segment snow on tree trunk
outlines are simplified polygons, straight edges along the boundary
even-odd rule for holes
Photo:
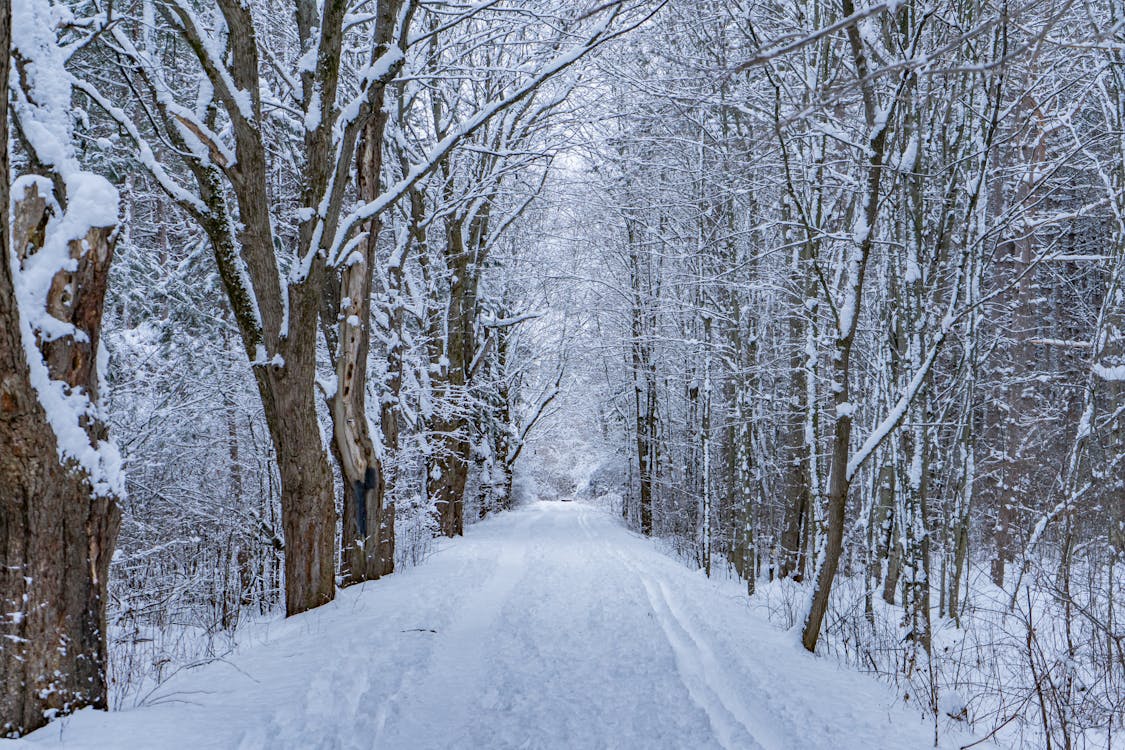
[[[58,43],[52,7],[40,0],[20,0],[10,13],[7,1],[0,10],[0,45],[5,55],[0,77],[0,140],[7,142],[9,37],[16,63],[13,117],[25,155],[44,175],[21,177],[11,188],[14,210],[8,215],[10,178],[7,152],[0,157],[0,206],[4,206],[0,248],[0,613],[0,734],[16,736],[81,707],[106,708],[106,582],[119,524],[118,500],[125,495],[120,456],[108,434],[99,405],[104,354],[101,348],[102,313],[117,224],[118,195],[108,181],[79,168],[71,142],[70,78]]]

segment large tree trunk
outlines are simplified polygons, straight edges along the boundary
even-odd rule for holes
[[[58,464],[55,442],[33,391],[18,388],[22,373],[9,369],[0,389],[0,482],[5,488],[0,499],[0,604],[6,609],[0,631],[5,646],[0,651],[0,734],[13,737],[35,729],[53,718],[84,707],[107,708],[105,602],[108,567],[119,524],[119,512],[111,498],[91,498],[91,488],[82,473]],[[0,333],[0,362],[8,368],[8,337]],[[7,311],[0,311],[5,327]],[[6,294],[0,280],[0,295]]]
[[[252,304],[250,293],[241,282],[237,258],[265,254],[244,246],[240,251],[226,223],[227,208],[218,192],[203,192],[212,216],[203,225],[212,243],[220,272],[254,375],[272,443],[281,486],[281,508],[285,558],[285,594],[287,615],[297,614],[334,599],[335,494],[333,476],[322,441],[315,400],[316,323],[325,264],[318,258],[311,263],[307,279],[289,285],[289,336],[278,336],[279,324],[266,325],[269,335],[264,335],[249,310]],[[280,321],[280,309],[267,313],[267,320]],[[277,352],[273,358],[265,359],[266,351]],[[270,310],[261,297],[261,307]],[[272,308],[279,300],[269,299]]]
[[[0,613],[0,734],[12,736],[31,731],[57,716],[88,706],[106,708],[106,581],[120,516],[112,490],[95,489],[87,472],[75,461],[60,462],[59,442],[33,384],[22,337],[20,315],[11,272],[7,210],[1,212],[0,226]],[[83,240],[69,243],[76,269],[55,275],[48,294],[48,314],[74,326],[81,336],[65,336],[40,345],[47,376],[71,389],[82,388],[95,405],[98,391],[96,364],[106,280],[113,252],[112,228],[92,228]],[[41,248],[49,216],[46,202],[33,187],[16,203],[14,243],[22,258]],[[7,142],[8,3],[0,9],[0,46],[4,51],[0,74],[0,140]],[[93,413],[80,424],[92,446],[108,438],[107,429]],[[0,158],[0,206],[8,206],[9,173],[6,154]]]
[[[389,558],[393,570],[393,520],[388,524],[385,517],[389,511],[385,506],[385,481],[382,462],[376,451],[367,415],[366,378],[370,341],[372,286],[378,238],[383,223],[375,216],[364,228],[366,235],[359,249],[341,267],[338,283],[329,284],[325,310],[338,325],[334,349],[337,387],[329,405],[333,426],[333,453],[337,460],[344,485],[341,569],[345,585],[380,577],[387,568],[381,544],[390,544]],[[356,169],[359,197],[365,201],[373,201],[381,194],[384,132],[388,117],[383,108],[386,83],[377,83],[370,93],[370,115],[361,134],[356,156]],[[378,60],[391,45],[402,0],[379,3],[371,59]]]
[[[255,368],[266,407],[265,414],[276,454],[281,484],[282,525],[285,544],[285,592],[287,617],[332,601],[335,593],[334,567],[335,523],[336,519],[333,480],[326,453],[321,442],[313,391],[314,360],[310,354],[301,357],[289,356],[285,367],[275,371],[260,367]],[[312,349],[315,344],[314,335],[306,335],[306,345]],[[268,380],[267,386],[262,388],[261,381]]]
[[[372,274],[376,259],[375,250],[381,223],[375,218],[366,229],[368,235],[354,261],[346,263],[340,273],[340,299],[336,301],[339,332],[336,366],[337,389],[329,405],[333,426],[334,454],[338,460],[344,487],[341,565],[345,585],[378,578],[383,572],[379,546],[383,512],[384,481],[381,462],[376,454],[366,411],[366,374],[370,343]],[[366,201],[377,196],[381,166],[382,134],[386,119],[379,96],[378,109],[365,129],[357,157],[360,191]]]
[[[304,280],[288,285],[288,336],[280,337],[282,314],[279,296],[257,295],[257,305],[262,311],[263,325],[259,326],[252,290],[245,286],[240,269],[240,257],[254,261],[246,265],[280,288],[277,270],[272,264],[272,239],[262,244],[248,244],[253,238],[244,234],[241,245],[235,242],[227,207],[212,168],[204,168],[196,171],[210,214],[202,224],[211,241],[217,264],[255,379],[271,439],[281,485],[280,499],[284,542],[286,615],[294,615],[333,600],[335,591],[334,556],[336,514],[333,477],[320,435],[315,399],[317,317],[324,274],[323,259],[314,259]],[[267,352],[277,353],[267,359]]]

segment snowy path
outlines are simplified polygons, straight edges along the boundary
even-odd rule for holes
[[[751,611],[738,585],[709,581],[672,560],[598,510],[576,503],[542,503],[480,523],[417,569],[341,593],[336,603],[299,617],[249,628],[236,655],[171,679],[141,708],[114,714],[85,712],[1,747],[297,749],[550,748],[718,748],[754,750],[894,750],[932,747],[930,729],[914,714],[893,704],[892,692],[878,682],[809,655]]]

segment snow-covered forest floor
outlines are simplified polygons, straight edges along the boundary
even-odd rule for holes
[[[135,709],[108,713],[85,710],[12,743],[9,747],[126,748],[655,748],[825,749],[922,748],[932,746],[933,731],[883,683],[802,651],[795,635],[778,629],[751,607],[738,583],[707,578],[672,559],[603,510],[578,502],[540,502],[479,523],[414,570],[342,591],[333,603],[296,617],[248,624],[240,633],[240,647],[229,657],[172,677]],[[942,729],[942,747],[957,747],[969,740]]]

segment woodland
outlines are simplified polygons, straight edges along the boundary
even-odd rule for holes
[[[0,452],[0,736],[18,738],[81,709],[130,710],[172,676],[232,653],[247,625],[321,609],[349,587],[397,576],[472,539],[477,522],[544,499],[594,504],[704,578],[737,581],[743,601],[812,654],[880,679],[941,738],[964,731],[981,747],[1114,748],[1125,744],[1125,12],[1121,0],[394,0],[0,0],[0,138],[8,144],[0,168]]]

